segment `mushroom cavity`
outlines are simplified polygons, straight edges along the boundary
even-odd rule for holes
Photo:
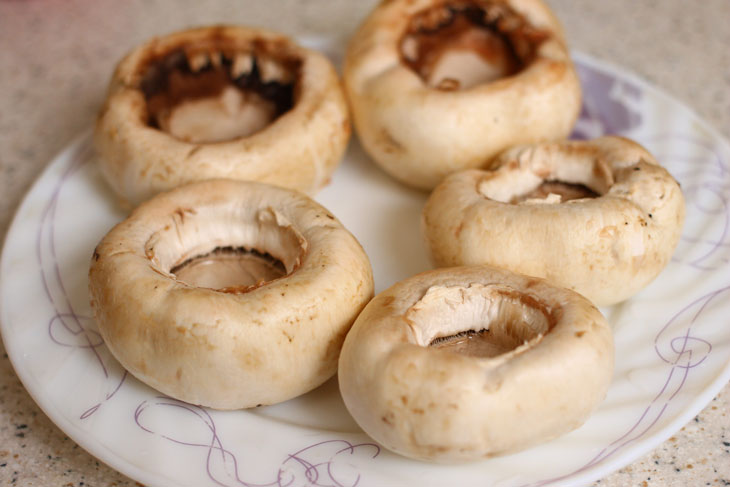
[[[148,124],[187,142],[200,143],[220,142],[251,135],[261,130],[292,108],[295,102],[294,96],[301,60],[276,54],[275,47],[261,39],[252,42],[249,49],[242,49],[224,38],[212,38],[210,43],[202,46],[194,44],[179,47],[140,66],[140,88],[147,102]]]
[[[483,1],[450,1],[430,7],[413,16],[400,45],[401,55],[405,63],[421,77],[429,86],[444,90],[466,89],[473,86],[516,74],[532,61],[538,46],[549,36],[549,32],[535,28],[505,2],[491,0]]]
[[[478,192],[484,197],[498,202],[516,204],[546,203],[550,204],[578,200],[597,198],[607,193],[615,182],[613,170],[603,157],[602,157],[587,144],[561,144],[565,152],[560,153],[554,149],[540,150],[536,146],[529,148],[522,146],[505,152],[489,164],[492,171],[484,172],[478,183]]]
[[[510,203],[517,204],[524,202],[534,202],[557,203],[580,199],[595,198],[599,196],[599,194],[583,184],[568,183],[560,181],[550,180],[541,182],[539,186],[529,192],[515,197],[510,200]]]
[[[555,323],[544,305],[529,295],[499,286],[486,286],[479,284],[473,284],[467,287],[461,286],[442,287],[436,286],[428,289],[424,297],[411,307],[405,315],[416,335],[416,342],[422,346],[428,346],[469,356],[488,358],[536,345]]]
[[[289,275],[299,267],[308,245],[301,233],[282,215],[275,210],[268,208],[253,212],[239,209],[231,205],[216,209],[216,213],[182,208],[172,213],[162,227],[151,236],[147,243],[145,253],[156,268],[191,286],[208,288],[231,293],[247,292],[276,279]]]

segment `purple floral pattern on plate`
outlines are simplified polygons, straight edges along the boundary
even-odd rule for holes
[[[173,443],[200,449],[206,453],[205,460],[207,474],[212,481],[221,486],[262,487],[283,487],[303,485],[315,487],[354,487],[360,484],[361,474],[346,459],[362,452],[370,458],[376,458],[380,452],[380,446],[370,442],[354,444],[342,439],[324,440],[304,447],[284,457],[271,481],[259,483],[244,480],[241,463],[233,452],[225,448],[218,434],[215,422],[209,411],[204,408],[166,397],[157,397],[139,405],[134,413],[135,423],[146,432],[159,435]],[[145,413],[149,408],[173,408],[186,412],[190,419],[186,423],[191,427],[203,425],[202,433],[191,439],[188,430],[184,436],[175,428],[163,432],[159,431],[165,425],[157,424],[146,424]]]
[[[642,116],[637,106],[642,96],[642,91],[639,87],[627,80],[621,79],[610,73],[594,69],[584,64],[577,63],[576,67],[580,78],[584,97],[580,114],[570,138],[586,140],[609,134],[626,134],[641,124]]]

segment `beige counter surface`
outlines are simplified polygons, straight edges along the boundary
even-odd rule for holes
[[[294,35],[318,35],[344,42],[375,2],[348,0],[294,0],[186,1],[38,0],[22,1],[0,0],[0,203],[0,236],[3,240],[14,213],[26,191],[56,153],[92,125],[115,62],[131,47],[150,37],[187,26],[225,22],[266,26]],[[724,0],[688,2],[684,0],[549,0],[563,22],[573,48],[624,67],[656,85],[691,108],[730,139],[730,2]],[[77,446],[43,414],[19,381],[4,349],[0,347],[0,485],[37,486],[130,486],[141,485],[108,467]],[[730,388],[726,387],[697,417],[656,449],[596,483],[601,486],[669,486],[730,485]]]

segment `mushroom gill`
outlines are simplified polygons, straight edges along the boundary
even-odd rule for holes
[[[513,75],[525,68],[532,60],[538,47],[550,35],[531,26],[524,17],[505,3],[491,0],[457,0],[440,4],[422,11],[413,16],[400,44],[402,61],[419,75],[429,86],[444,90],[459,90]]]

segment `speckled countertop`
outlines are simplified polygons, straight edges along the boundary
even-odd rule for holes
[[[37,0],[0,0],[0,193],[0,238],[4,238],[13,214],[27,190],[53,156],[93,122],[115,61],[130,47],[151,36],[191,25],[228,22],[266,26],[294,35],[325,35],[343,42],[375,2],[349,0],[189,1]],[[724,0],[689,2],[683,0],[549,0],[565,27],[572,47],[631,70],[688,105],[730,139],[730,2]],[[3,348],[0,360],[0,485],[111,486],[140,485],[106,466],[77,446],[42,413],[21,385]],[[602,486],[645,486],[730,485],[730,390],[727,386],[698,416],[658,448],[596,483]]]

